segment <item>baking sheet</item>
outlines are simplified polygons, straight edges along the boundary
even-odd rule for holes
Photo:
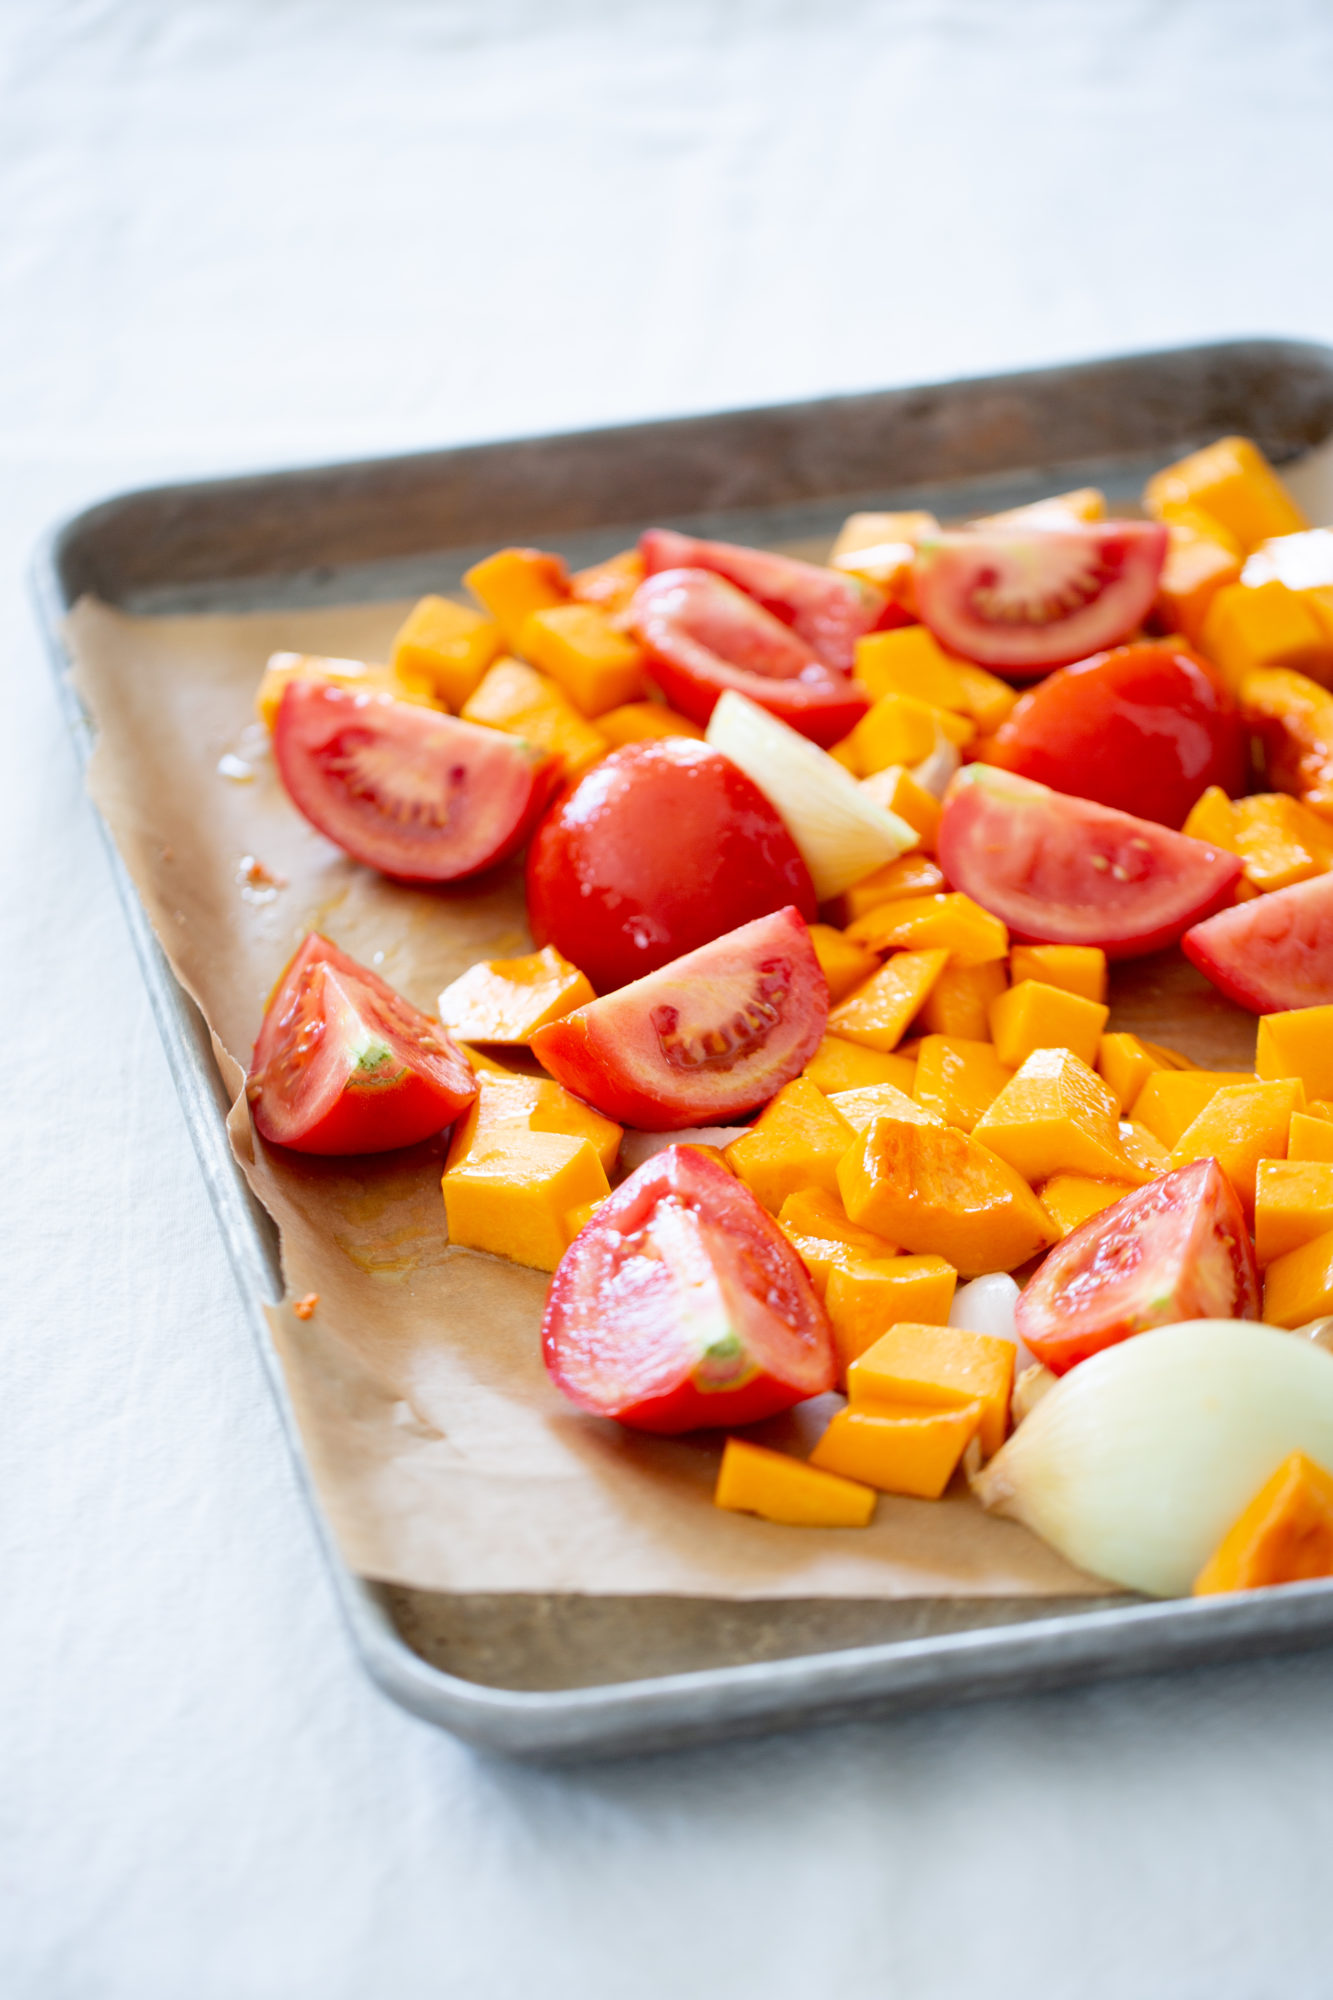
[[[519,872],[463,890],[422,892],[392,885],[342,856],[288,804],[252,715],[253,692],[269,652],[282,649],[384,658],[403,603],[230,617],[134,618],[88,599],[71,613],[67,637],[98,739],[88,779],[175,972],[205,1014],[233,1098],[232,1140],[254,1190],[280,1227],[288,1298],[320,1295],[308,1321],[279,1306],[269,1316],[320,1499],[349,1565],[367,1577],[433,1591],[619,1594],[768,1599],[1074,1596],[1102,1591],[1016,1524],[987,1517],[964,1492],[934,1503],[882,1497],[873,1527],[858,1534],[788,1529],[711,1508],[717,1439],[652,1440],[574,1411],[547,1383],[536,1340],[546,1276],[446,1244],[438,1142],[378,1160],[323,1161],[267,1149],[255,1139],[239,1087],[271,984],[308,929],[317,926],[424,1007],[473,959],[527,949]],[[1180,1040],[1201,1060],[1239,1068],[1251,1062],[1255,1027],[1172,954],[1120,974],[1114,1021]],[[774,1443],[812,1441],[833,1404],[826,1400],[754,1431]],[[218,768],[235,758],[252,773],[243,783]]]

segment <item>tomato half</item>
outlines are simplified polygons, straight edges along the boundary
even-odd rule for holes
[[[402,882],[449,883],[477,874],[508,857],[521,844],[549,796],[559,768],[553,759],[519,738],[385,695],[354,694],[321,681],[291,681],[278,708],[274,744],[278,769],[290,797],[306,818],[352,857]]]
[[[1104,523],[986,527],[941,532],[918,545],[913,575],[915,600],[920,617],[943,646],[961,657],[1017,677],[1035,676],[1121,642],[1138,627],[1152,605],[1167,546],[1166,527],[1154,522],[1115,521]]]
[[[725,1122],[755,1109],[800,1072],[822,1039],[828,1010],[828,987],[804,921],[793,907],[744,925],[633,983],[537,1030],[529,1043],[535,1056],[561,1083],[611,1118],[643,1130],[666,1131]]]
[[[601,761],[551,807],[532,842],[526,867],[529,924],[538,945],[553,944],[585,972],[598,992],[608,992],[761,915],[794,904],[808,923],[815,921],[816,900],[808,869],[778,813],[750,779],[722,754],[689,738],[671,738],[628,745]]]
[[[1238,858],[1156,823],[1054,790],[979,762],[957,773],[945,797],[936,855],[949,883],[1001,918],[1020,942],[1102,945],[1110,958],[1129,958],[1159,950],[1229,899],[1242,870]]]
[[[303,1152],[325,1155],[376,1153],[416,1143],[447,1128],[474,1099],[477,1085],[471,1068],[440,1024],[409,1003],[374,972],[358,963],[321,935],[311,932],[289,964],[269,1001],[255,1046],[246,1092],[255,1126],[265,1140]]]
[[[1212,668],[1177,640],[1131,643],[1056,671],[1021,698],[979,753],[982,760],[1072,794],[1178,829],[1203,791],[1214,784],[1234,795],[1243,789],[1246,773],[1246,745],[1236,706]]]
[[[647,669],[675,709],[704,726],[723,690],[733,687],[824,748],[844,737],[868,710],[869,698],[845,674],[827,666],[795,632],[726,579],[702,569],[676,569],[650,576],[635,593],[627,617],[647,654]]]
[[[1196,1319],[1253,1319],[1258,1317],[1259,1289],[1254,1253],[1239,1200],[1216,1159],[1195,1161],[1137,1189],[1075,1230],[1050,1252],[1018,1299],[1015,1311],[1016,1331],[1033,1353],[1058,1375],[1096,1353],[1148,1329]]]
[[[652,529],[640,536],[640,550],[648,576],[677,569],[705,570],[719,575],[734,584],[785,625],[789,626],[826,665],[846,674],[853,669],[856,640],[877,627],[889,609],[888,595],[860,578],[805,561],[739,545],[703,540],[670,530]]]
[[[745,1185],[695,1148],[676,1145],[646,1163],[603,1202],[566,1252],[552,1279],[543,1321],[543,1358],[554,1383],[582,1409],[658,1434],[751,1423],[832,1388],[836,1371],[828,1321],[796,1252]]]
[[[1187,958],[1229,999],[1253,1012],[1264,1013],[1333,1003],[1333,875],[1326,874],[1227,908],[1186,932],[1180,943]]]

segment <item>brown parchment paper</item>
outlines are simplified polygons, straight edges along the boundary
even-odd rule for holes
[[[437,1143],[377,1160],[323,1161],[267,1149],[255,1137],[239,1087],[268,992],[305,933],[317,927],[432,1013],[441,987],[476,959],[529,949],[519,871],[454,891],[422,892],[395,886],[340,855],[286,801],[251,706],[267,655],[279,649],[381,659],[406,607],[398,604],[222,617],[135,619],[85,599],[68,620],[76,682],[98,734],[88,780],[176,974],[206,1014],[235,1103],[229,1125],[237,1158],[280,1230],[288,1299],[320,1295],[308,1321],[281,1307],[268,1313],[318,1492],[349,1566],[369,1577],[427,1590],[767,1598],[1075,1595],[1102,1591],[1018,1525],[986,1516],[965,1493],[932,1503],[882,1497],[873,1526],[857,1533],[782,1528],[711,1507],[719,1441],[647,1439],[572,1410],[546,1380],[537,1341],[546,1277],[447,1243]],[[1197,1059],[1231,1068],[1251,1065],[1255,1029],[1172,954],[1122,978],[1113,1023],[1180,1038]],[[756,1431],[773,1443],[812,1441],[836,1402],[826,1398]],[[245,783],[218,770],[229,756],[252,771]]]

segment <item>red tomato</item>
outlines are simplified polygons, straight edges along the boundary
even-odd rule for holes
[[[1059,792],[984,764],[972,764],[956,774],[945,797],[936,855],[949,883],[1001,918],[1021,942],[1101,945],[1112,959],[1140,956],[1171,944],[1190,925],[1228,901],[1242,870],[1238,858],[1147,820]]]
[[[1153,603],[1167,544],[1166,528],[1156,522],[1114,521],[1103,523],[966,529],[942,532],[919,544],[914,569],[914,596],[921,619],[945,648],[964,658],[1020,678],[1039,675],[1121,641],[1137,628]]]
[[[841,739],[867,711],[870,701],[846,675],[825,665],[795,632],[726,580],[703,569],[679,569],[650,576],[636,591],[627,617],[647,652],[647,668],[673,707],[702,726],[706,724],[722,691],[733,687],[824,748]]]
[[[703,1427],[735,1427],[778,1413],[834,1386],[834,1353],[828,1321],[797,1254],[746,1186],[715,1161],[689,1146],[672,1146],[646,1163],[603,1203],[566,1252],[552,1280],[543,1321],[543,1357],[557,1387],[582,1408],[649,1432],[672,1434]]]
[[[1244,788],[1247,748],[1235,704],[1212,669],[1178,640],[1132,643],[1059,670],[1023,696],[980,752],[981,759],[1055,788],[1178,829],[1203,791],[1214,784],[1235,795]]]
[[[650,1132],[725,1122],[755,1109],[800,1072],[822,1039],[828,1010],[827,984],[800,912],[789,907],[744,925],[606,997],[600,998],[537,1030],[529,1043],[535,1056],[563,1084],[615,1120]]]
[[[264,1139],[302,1152],[326,1155],[374,1153],[414,1144],[443,1130],[472,1102],[478,1088],[471,1068],[442,1027],[320,934],[309,933],[268,1000],[246,1088],[255,1127]]]
[[[814,922],[817,905],[808,870],[778,813],[750,779],[725,757],[705,744],[680,737],[627,745],[597,765],[547,812],[530,847],[527,871],[528,919],[537,944],[552,943],[583,970],[600,993],[623,985],[755,918],[793,903],[807,922]]]
[[[1326,874],[1227,908],[1186,932],[1180,943],[1186,956],[1228,998],[1253,1012],[1264,1013],[1333,1003],[1333,875]]]
[[[521,844],[548,798],[559,767],[522,739],[388,696],[349,692],[324,682],[294,680],[285,688],[275,724],[275,756],[285,787],[300,811],[321,831],[355,859],[401,881],[442,884],[472,876],[508,857]]]
[[[1258,1317],[1259,1289],[1254,1254],[1238,1198],[1215,1158],[1193,1162],[1135,1190],[1076,1229],[1050,1252],[1016,1302],[1016,1330],[1033,1353],[1058,1375],[1101,1350],[1152,1328],[1195,1319],[1253,1319]]]
[[[648,576],[670,570],[689,569],[715,572],[739,588],[797,634],[827,666],[847,674],[853,669],[856,640],[877,627],[889,609],[888,596],[857,577],[793,558],[732,544],[702,540],[670,530],[652,529],[641,535],[640,550]]]

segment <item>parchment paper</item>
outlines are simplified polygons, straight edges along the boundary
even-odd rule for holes
[[[529,949],[519,872],[456,891],[421,892],[394,886],[342,856],[289,805],[252,717],[253,694],[269,652],[282,649],[381,659],[406,607],[396,604],[222,618],[134,619],[85,599],[68,621],[78,687],[98,730],[89,781],[175,972],[206,1014],[235,1103],[229,1126],[238,1159],[280,1229],[288,1299],[320,1295],[308,1321],[282,1306],[269,1314],[315,1483],[348,1564],[366,1576],[430,1590],[764,1598],[1078,1595],[1102,1591],[1018,1525],[988,1517],[962,1492],[936,1503],[881,1497],[874,1526],[860,1532],[787,1529],[711,1507],[719,1440],[651,1440],[574,1411],[546,1381],[537,1338],[546,1277],[446,1242],[439,1143],[374,1160],[321,1161],[266,1148],[255,1137],[239,1087],[268,991],[306,932],[318,927],[432,1013],[440,987],[477,958]],[[1173,954],[1122,981],[1118,1020],[1159,1034],[1186,1020],[1199,1058],[1241,1068],[1252,1059],[1254,1024],[1219,1000]],[[814,1438],[836,1402],[828,1397],[754,1432],[772,1443]],[[218,771],[230,756],[254,772],[246,783]]]

